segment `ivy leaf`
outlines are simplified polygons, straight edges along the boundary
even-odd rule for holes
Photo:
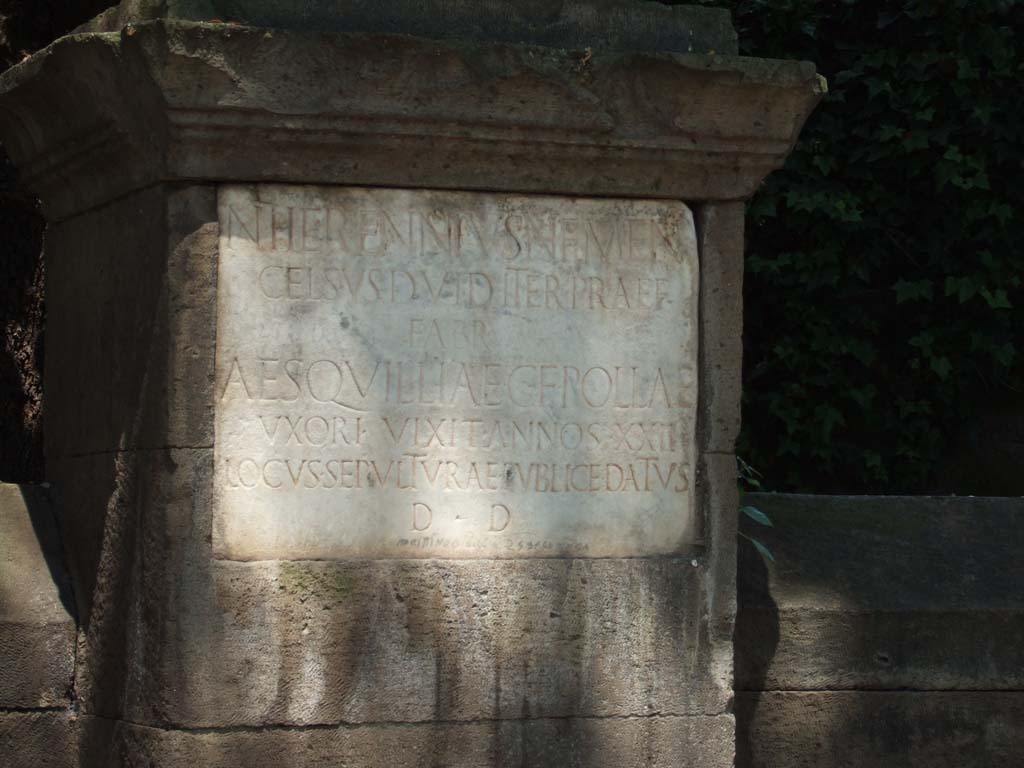
[[[944,356],[932,357],[930,363],[932,369],[941,380],[946,380],[952,370],[952,365],[948,358]]]
[[[877,24],[877,28],[881,30],[886,28],[893,24],[902,14],[898,11],[896,12],[880,12],[878,15]]]
[[[978,292],[978,286],[969,278],[963,278],[960,282],[958,292],[957,291],[959,303],[963,304],[964,303]]]
[[[974,80],[979,78],[980,73],[976,66],[971,61],[964,57],[959,57],[957,61],[957,77],[962,80]]]
[[[818,154],[813,157],[812,161],[813,165],[821,171],[823,175],[828,176],[831,171],[836,167],[837,163],[835,157],[828,155]]]
[[[877,358],[877,352],[874,346],[868,341],[861,339],[851,339],[847,346],[848,352],[856,358],[862,365],[869,366],[873,364]]]
[[[845,425],[845,420],[843,414],[836,408],[828,404],[821,404],[815,408],[814,413],[817,420],[821,425],[822,432],[825,438],[829,438],[834,427]]]
[[[747,505],[741,508],[741,511],[748,517],[759,524],[764,526],[773,527],[773,523],[767,515],[755,507]]]
[[[1000,224],[1005,224],[1012,218],[1013,212],[1012,208],[1007,204],[1003,203],[991,202],[989,209],[989,214],[999,220]]]
[[[1016,351],[1015,347],[1011,341],[993,348],[994,357],[1004,366],[1009,367],[1012,363],[1014,359]]]
[[[996,289],[993,293],[986,288],[981,288],[979,292],[981,296],[985,299],[989,307],[993,309],[1011,309],[1012,305],[1008,298],[1005,289]]]
[[[892,86],[887,80],[883,80],[873,77],[863,79],[864,83],[868,89],[869,99],[873,99],[881,93],[892,94]]]
[[[871,450],[864,451],[864,460],[866,468],[873,469],[881,468],[883,465],[881,456],[878,452]]]
[[[928,331],[921,331],[910,339],[908,341],[909,345],[919,349],[925,354],[929,354],[935,337]]]
[[[929,139],[922,131],[908,131],[901,142],[903,147],[909,152],[911,151],[927,149],[929,145]]]
[[[886,124],[881,126],[877,134],[880,141],[885,142],[898,137],[902,136],[904,132],[902,128],[890,124]]]
[[[776,562],[774,556],[767,546],[756,539],[750,537],[750,540],[761,555],[772,563]]]
[[[960,149],[955,145],[950,145],[943,155],[943,159],[956,163],[961,163],[965,160]]]
[[[851,399],[853,399],[860,407],[866,411],[868,410],[875,395],[875,391],[868,386],[863,388],[851,388],[848,393]]]
[[[948,296],[956,295],[960,304],[964,303],[978,293],[981,287],[972,277],[968,276],[961,277],[947,276],[945,284],[945,295]]]
[[[927,279],[913,281],[909,281],[901,279],[896,282],[893,287],[896,293],[897,303],[901,304],[908,301],[923,299],[931,300],[933,297],[933,285],[931,281]]]

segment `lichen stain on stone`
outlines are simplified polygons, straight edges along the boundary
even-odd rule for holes
[[[295,562],[281,562],[279,572],[281,585],[287,593],[303,598],[314,597],[324,602],[338,602],[347,601],[352,594],[354,586],[353,579],[347,574],[315,563]]]

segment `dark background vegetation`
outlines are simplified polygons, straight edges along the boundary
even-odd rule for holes
[[[697,0],[698,4],[730,7],[744,55],[811,60],[828,79],[831,93],[811,117],[785,169],[769,177],[749,208],[745,298],[744,426],[739,451],[774,490],[830,492],[1024,494],[1024,87],[1024,3],[1011,0],[737,0]]]
[[[17,186],[17,174],[0,144],[0,481],[21,482],[43,479],[42,422],[42,387],[44,312],[44,272],[42,250],[44,225],[37,201]],[[0,73],[113,3],[108,0],[0,0]]]
[[[1024,494],[1024,198],[1024,64],[1021,60],[1024,3],[1017,0],[691,0],[732,9],[744,55],[811,60],[829,80],[830,94],[810,120],[785,169],[771,176],[750,204],[747,254],[744,427],[739,452],[764,475],[768,489],[821,492]],[[0,480],[42,479],[41,388],[43,311],[42,226],[35,201],[18,191],[11,166],[0,155],[0,327]],[[111,4],[108,0],[54,2],[0,0],[0,68],[10,65]]]

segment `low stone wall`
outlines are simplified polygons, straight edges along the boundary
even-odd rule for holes
[[[69,583],[62,565],[61,545],[47,488],[0,484],[0,764],[9,768],[72,768],[75,764],[73,680],[76,631]]]
[[[1020,499],[827,497],[757,494],[747,500],[770,515],[776,527],[744,526],[773,550],[775,563],[766,563],[750,544],[741,545],[736,660],[738,766],[745,768],[921,767],[1018,766],[1024,751],[1024,567],[1024,503]],[[73,682],[75,631],[69,591],[47,490],[38,486],[0,486],[0,764],[14,768],[77,766],[78,737]],[[322,736],[352,749],[351,737],[333,731]],[[258,732],[231,735],[231,739],[258,740]]]
[[[765,562],[749,543],[741,547],[736,654],[738,765],[746,768],[950,766],[1020,766],[1024,749],[1024,503],[1017,498],[931,497],[838,497],[753,494],[746,500],[769,515],[776,526],[767,530],[751,522],[743,528],[771,548],[776,562]]]

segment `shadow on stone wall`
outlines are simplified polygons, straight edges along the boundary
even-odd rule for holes
[[[767,565],[751,548],[741,547],[736,662],[739,767],[744,768],[788,768],[792,765],[917,767],[1016,766],[1024,747],[1024,565],[1019,556],[1024,530],[1024,500],[1009,498],[937,497],[846,497],[750,494],[747,499],[774,519],[775,528],[744,527],[772,548],[777,562]]]
[[[57,590],[61,604],[69,616],[74,617],[78,615],[70,580],[67,572],[58,521],[52,495],[49,488],[34,484],[22,484],[19,489],[47,567],[50,578]]]
[[[44,480],[43,433],[43,334],[45,323],[44,298],[43,237],[44,223],[37,200],[18,187],[16,173],[0,144],[0,312],[0,482],[38,482]],[[0,73],[116,2],[112,0],[68,0],[64,2],[47,1],[0,0]]]
[[[736,764],[742,768],[754,766],[758,746],[751,729],[756,719],[763,691],[767,691],[767,674],[779,643],[779,618],[777,605],[772,597],[768,570],[764,559],[749,540],[740,537],[737,555],[737,610],[734,643],[734,677],[736,690],[749,692],[747,696],[737,696],[735,703],[736,729]],[[760,536],[761,531],[747,530],[748,535]]]

